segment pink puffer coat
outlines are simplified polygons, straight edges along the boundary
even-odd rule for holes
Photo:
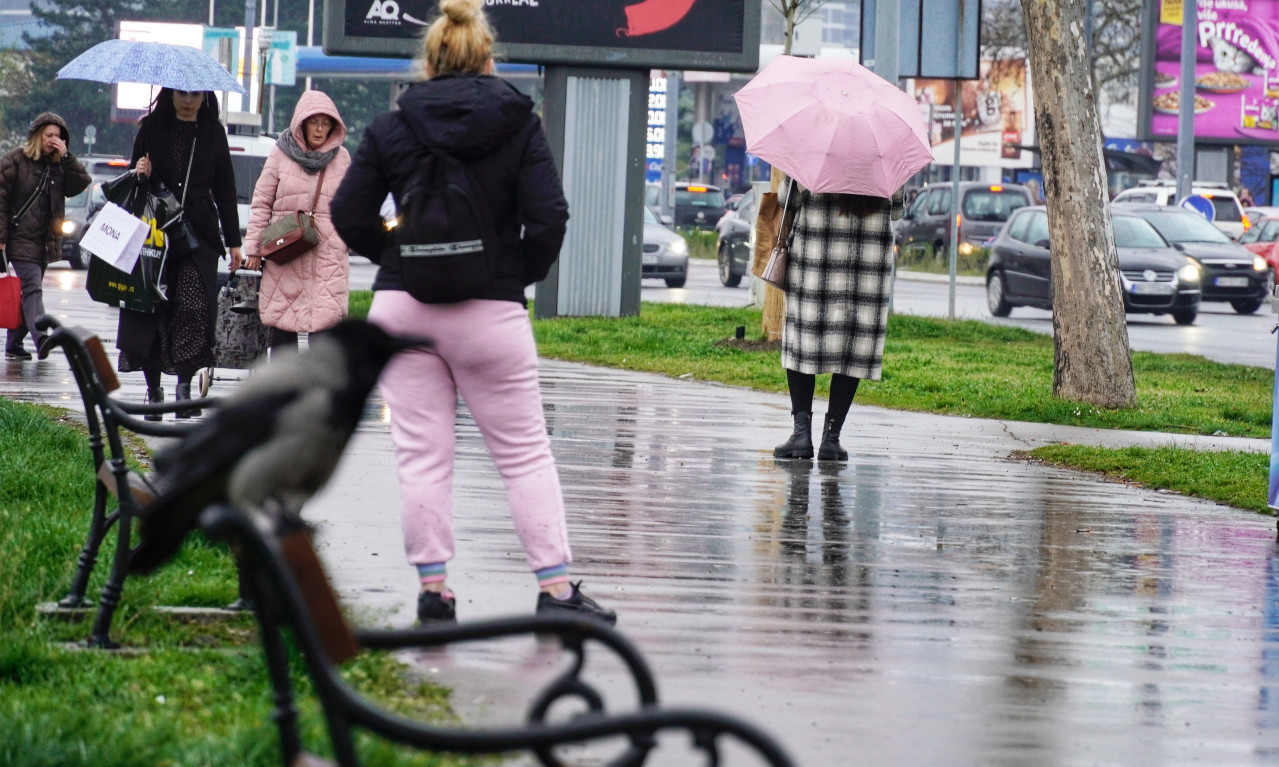
[[[332,100],[323,92],[313,90],[302,93],[288,128],[299,146],[305,148],[304,122],[312,115],[323,114],[333,119],[334,125],[328,139],[317,151],[325,152],[337,147],[337,155],[327,164],[316,210],[316,222],[322,238],[316,248],[284,265],[265,262],[259,297],[259,313],[264,324],[284,331],[303,332],[320,331],[333,326],[348,314],[349,272],[348,247],[335,232],[330,215],[330,202],[351,162],[349,152],[341,146],[347,131]],[[261,234],[268,224],[293,211],[309,211],[319,175],[309,174],[277,146],[270,153],[254,190],[243,250],[245,258],[259,255]]]

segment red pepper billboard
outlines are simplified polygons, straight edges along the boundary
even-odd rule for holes
[[[746,0],[486,0],[485,10],[496,31],[499,54],[508,61],[547,64],[573,64],[630,68],[690,68],[754,72],[758,64],[759,6]],[[434,16],[435,0],[327,0],[324,48],[330,54],[415,56],[421,32]]]

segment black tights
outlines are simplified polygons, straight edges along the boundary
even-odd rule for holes
[[[188,363],[180,363],[176,365],[176,370],[179,384],[189,384],[194,377],[198,369],[196,366]],[[161,387],[161,368],[158,366],[147,366],[143,368],[146,384],[149,389],[155,389]]]
[[[855,377],[834,373],[832,377],[828,407],[828,415],[834,423],[842,425],[854,399],[860,379]],[[812,412],[816,376],[786,369],[788,387],[791,400],[792,412]]]

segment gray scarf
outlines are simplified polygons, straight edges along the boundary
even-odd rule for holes
[[[322,152],[306,149],[298,145],[290,129],[282,133],[277,141],[277,145],[285,155],[299,164],[307,174],[314,175],[324,168],[337,154],[339,147],[334,148],[326,152]]]

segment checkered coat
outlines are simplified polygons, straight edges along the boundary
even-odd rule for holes
[[[839,194],[812,194],[796,185],[786,204],[799,206],[792,227],[792,239],[788,259],[781,361],[784,368],[807,374],[838,373],[863,379],[878,380],[880,376],[890,297],[894,253],[892,221],[902,217],[902,189],[890,200],[884,199],[879,210],[867,216],[842,215]]]

